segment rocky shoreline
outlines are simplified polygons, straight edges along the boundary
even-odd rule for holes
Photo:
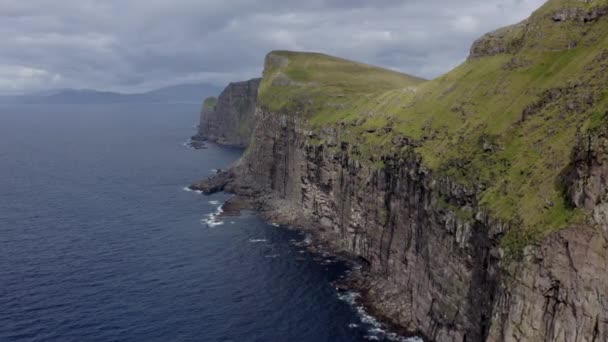
[[[296,246],[303,247],[310,253],[316,255],[330,256],[348,265],[349,271],[345,277],[332,283],[338,294],[352,296],[350,303],[353,307],[363,307],[366,314],[375,319],[382,328],[391,336],[388,340],[395,341],[415,342],[420,340],[431,341],[420,331],[409,331],[396,324],[373,306],[373,297],[370,293],[370,270],[367,262],[348,253],[337,251],[331,248],[331,242],[326,240],[313,223],[298,215],[293,212],[285,212],[284,208],[268,205],[274,201],[245,196],[234,195],[222,204],[222,217],[239,216],[244,211],[250,211],[265,221],[286,229],[295,230],[306,233],[311,239]],[[206,196],[223,190],[211,190],[204,182],[189,186],[190,190],[202,192]]]

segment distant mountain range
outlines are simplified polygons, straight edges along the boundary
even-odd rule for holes
[[[204,98],[217,94],[221,91],[220,87],[204,83],[194,83],[166,87],[147,92],[130,94],[114,92],[93,90],[89,89],[62,89],[32,94],[11,96],[0,96],[0,103],[33,104],[83,104],[138,103],[157,103],[180,102],[202,102]]]

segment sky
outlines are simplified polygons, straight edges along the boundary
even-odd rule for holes
[[[16,94],[63,88],[84,88],[130,92],[137,92],[176,84],[202,82],[219,85],[260,76],[265,53],[277,49],[321,52],[384,67],[427,78],[439,76],[465,60],[472,42],[489,31],[521,21],[542,4],[543,0],[251,0],[0,0],[0,94]]]

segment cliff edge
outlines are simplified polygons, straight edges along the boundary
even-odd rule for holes
[[[608,341],[608,128],[608,1],[551,0],[521,24],[487,35],[474,44],[470,58],[457,68],[431,81],[321,54],[274,51],[267,56],[258,93],[253,134],[245,155],[228,170],[191,186],[204,192],[229,191],[247,200],[269,218],[308,229],[334,250],[355,256],[369,266],[352,283],[363,292],[367,305],[386,320],[433,341]]]

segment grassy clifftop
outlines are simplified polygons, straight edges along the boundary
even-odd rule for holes
[[[608,124],[608,0],[550,0],[524,22],[486,35],[476,42],[471,50],[471,57],[459,67],[436,79],[426,82],[417,78],[366,65],[318,54],[286,52],[274,52],[268,55],[260,95],[261,103],[269,109],[306,117],[312,129],[336,125],[347,128],[343,138],[361,146],[360,160],[381,166],[374,151],[398,152],[402,149],[414,149],[430,169],[479,190],[481,204],[496,217],[513,223],[518,228],[509,233],[504,241],[506,246],[517,247],[539,238],[552,231],[583,220],[584,214],[570,208],[563,194],[562,177],[570,162],[572,150],[582,134],[592,128]],[[396,137],[407,137],[416,147],[398,147],[394,143]]]
[[[215,97],[209,97],[205,99],[203,103],[203,109],[213,109],[217,103],[217,98]]]
[[[413,87],[423,82],[423,79],[393,71],[369,65],[318,53],[293,52],[289,51],[273,51],[267,55],[265,62],[264,75],[259,92],[260,101],[272,110],[305,108],[308,112],[321,116],[328,114],[334,110],[348,106],[359,97],[382,93],[394,89]]]

